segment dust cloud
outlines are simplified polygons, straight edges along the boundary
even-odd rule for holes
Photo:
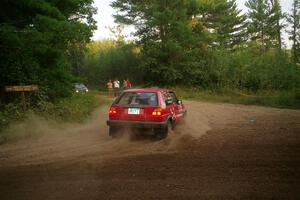
[[[185,101],[188,111],[186,123],[178,126],[170,133],[166,139],[160,140],[154,140],[153,136],[143,133],[132,137],[132,133],[128,132],[119,138],[113,139],[108,136],[108,128],[106,124],[108,107],[104,106],[97,109],[87,121],[83,124],[56,123],[33,115],[27,121],[11,126],[6,130],[6,134],[11,134],[11,137],[17,136],[21,138],[31,136],[30,138],[24,139],[9,143],[0,146],[0,165],[10,166],[17,165],[28,165],[44,163],[49,163],[89,158],[85,162],[99,162],[106,161],[113,158],[137,155],[168,153],[172,153],[178,151],[190,150],[196,141],[208,134],[211,129],[225,127],[231,123],[242,124],[252,123],[253,119],[269,112],[277,116],[282,112],[291,112],[278,109],[224,104],[213,104],[202,102]]]
[[[2,199],[35,199],[74,199],[74,191],[80,191],[75,195],[80,199],[119,199],[124,197],[128,199],[150,199],[154,197],[168,199],[174,199],[174,193],[179,197],[190,197],[195,200],[201,198],[198,193],[220,195],[212,197],[235,197],[239,196],[243,198],[246,190],[248,196],[265,193],[267,198],[274,194],[273,188],[295,188],[298,183],[299,178],[289,174],[294,174],[299,162],[299,149],[300,111],[249,106],[186,101],[188,112],[186,123],[178,126],[164,140],[156,140],[146,132],[132,136],[132,131],[127,131],[121,138],[113,139],[108,136],[108,128],[106,124],[108,107],[102,107],[96,110],[90,118],[83,124],[55,123],[33,115],[29,121],[11,126],[7,131],[16,134],[31,134],[32,137],[0,145],[0,191]],[[285,194],[290,194],[291,190],[287,189]],[[234,194],[230,191],[237,187]],[[21,198],[13,198],[12,194]],[[258,181],[264,185],[257,185]],[[134,193],[136,198],[132,198]]]
[[[77,124],[59,123],[39,117],[31,114],[26,121],[20,123],[14,124],[7,129],[4,133],[17,141],[2,145],[0,149],[0,163],[7,165],[17,165],[22,164],[24,165],[75,159],[89,155],[96,161],[109,159],[114,157],[118,157],[134,155],[163,153],[176,151],[177,147],[182,148],[188,147],[191,142],[205,134],[210,129],[210,125],[206,116],[201,114],[201,110],[194,110],[194,112],[189,112],[185,124],[176,127],[176,129],[169,134],[168,138],[158,141],[153,139],[153,135],[146,133],[138,134],[133,137],[130,130],[120,138],[113,139],[108,136],[108,128],[106,124],[108,107],[104,107],[98,108],[84,124]],[[22,139],[29,136],[31,138]]]

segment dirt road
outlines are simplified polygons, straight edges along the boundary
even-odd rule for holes
[[[99,108],[90,121],[83,125],[69,125],[62,127],[54,126],[40,119],[34,119],[30,124],[14,127],[14,131],[30,131],[43,133],[42,137],[17,142],[0,146],[0,199],[4,200],[9,199],[118,199],[300,199],[300,111],[249,106],[197,102],[187,101],[188,112],[187,124],[179,127],[165,140],[155,141],[149,136],[131,138],[127,136],[115,140],[108,137],[105,123],[107,116],[107,107]]]

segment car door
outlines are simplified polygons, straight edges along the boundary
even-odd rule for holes
[[[169,116],[173,119],[171,120],[174,121],[176,120],[176,116],[174,110],[173,102],[172,98],[169,93],[165,93],[164,96],[164,98],[166,106],[166,112],[168,115]]]
[[[175,117],[175,123],[178,123],[181,119],[182,118],[184,113],[183,108],[181,103],[179,103],[178,99],[175,93],[176,92],[170,91],[169,94],[171,96],[172,100],[172,105],[175,116],[174,119]]]

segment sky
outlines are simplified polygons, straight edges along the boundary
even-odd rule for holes
[[[107,27],[109,26],[111,27],[115,26],[114,20],[112,15],[116,12],[115,11],[114,9],[110,7],[110,3],[114,0],[94,0],[94,5],[98,10],[98,12],[94,17],[97,22],[97,27],[99,28],[95,31],[92,39],[94,40],[98,40],[103,39],[112,38],[113,36],[110,32]],[[294,0],[280,0],[283,12],[288,12],[291,10],[292,6],[292,1]],[[244,12],[248,11],[245,5],[246,0],[236,0],[237,3],[239,8],[240,9]],[[131,33],[134,29],[131,27],[125,27],[123,34],[128,37],[130,37]],[[285,42],[288,47],[292,44],[288,41],[288,37],[286,33],[283,33],[283,37]]]

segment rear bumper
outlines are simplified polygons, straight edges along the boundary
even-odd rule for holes
[[[128,127],[139,128],[162,128],[167,126],[167,122],[150,122],[136,121],[132,121],[114,120],[107,120],[107,125],[110,126]]]

